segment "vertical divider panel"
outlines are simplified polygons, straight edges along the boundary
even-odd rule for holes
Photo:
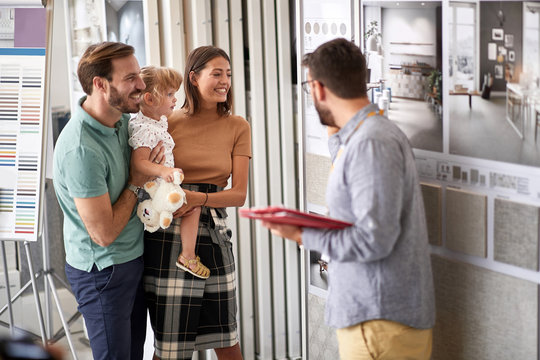
[[[280,125],[279,116],[280,110],[279,97],[278,64],[277,66],[276,18],[274,1],[262,1],[262,21],[264,52],[264,67],[266,104],[267,134],[268,181],[270,204],[275,205],[282,204],[282,192],[281,151],[272,150],[281,148]],[[287,350],[285,285],[284,258],[284,239],[270,234],[271,264],[271,294],[273,313],[273,327],[274,359],[285,359]]]
[[[158,0],[144,0],[143,4],[144,30],[146,57],[148,65],[154,65],[158,66],[161,64],[160,35],[159,11]]]
[[[202,46],[212,44],[212,28],[211,24],[212,18],[210,0],[189,0],[185,2],[185,12],[187,16],[185,19],[188,25],[186,33],[190,35],[188,37],[187,48],[190,50]]]
[[[291,30],[289,11],[289,5],[287,1],[276,1],[277,49],[279,89],[280,113],[281,160],[282,168],[282,192],[283,204],[288,207],[297,208],[296,164],[297,154],[295,146],[295,116],[293,108],[293,90],[292,67],[297,65],[292,63],[290,34]],[[286,275],[285,280],[286,307],[287,317],[287,351],[289,359],[299,358],[301,354],[301,322],[299,258],[300,252],[296,243],[285,240],[284,249],[285,262],[284,267]]]
[[[252,184],[253,206],[268,206],[268,185],[266,141],[265,106],[266,101],[264,87],[264,67],[263,40],[261,18],[261,4],[257,1],[247,1],[249,57],[250,77],[251,117],[253,153],[252,170]],[[256,262],[257,298],[256,309],[258,324],[258,356],[262,359],[273,358],[273,342],[271,288],[269,232],[258,224],[254,229],[256,248]]]
[[[255,290],[253,282],[252,238],[251,221],[245,218],[237,217],[236,241],[237,255],[236,259],[238,279],[237,279],[239,306],[239,333],[244,360],[255,359],[254,302],[253,297]],[[233,104],[233,113],[247,119],[246,102],[246,89],[244,57],[243,25],[242,0],[229,0],[229,36],[232,77],[232,86],[234,91]],[[250,195],[252,185],[251,182],[248,186],[248,195],[244,207],[250,207]],[[250,167],[254,166],[252,160]]]

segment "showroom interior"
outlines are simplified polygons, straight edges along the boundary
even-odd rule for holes
[[[225,50],[231,58],[234,112],[250,122],[253,138],[248,198],[243,208],[281,205],[322,215],[326,215],[325,191],[331,164],[326,144],[328,138],[309,97],[296,85],[307,79],[300,63],[302,56],[327,41],[340,36],[354,41],[364,53],[368,68],[368,96],[407,136],[415,153],[425,207],[435,288],[437,318],[434,332],[432,359],[539,359],[540,203],[540,3],[536,1],[439,0],[435,1],[286,0],[1,0],[0,5],[0,80],[18,68],[39,79],[40,89],[24,98],[14,117],[5,103],[10,101],[9,87],[3,80],[0,92],[0,218],[1,273],[0,278],[0,335],[24,334],[39,341],[55,342],[65,349],[66,358],[92,359],[84,325],[64,275],[63,218],[54,193],[51,160],[57,138],[82,92],[75,71],[82,52],[91,44],[107,40],[124,42],[134,46],[139,64],[170,66],[183,72],[188,51],[202,45],[212,44]],[[244,359],[338,359],[336,332],[324,324],[324,309],[328,287],[328,272],[323,269],[324,255],[300,249],[296,244],[276,237],[254,221],[242,217],[231,209],[229,215],[236,261],[239,335]],[[149,328],[145,345],[145,359],[152,359],[152,333]],[[195,359],[216,359],[212,351],[196,353]],[[36,123],[25,120],[26,112],[38,111]],[[34,203],[30,208],[17,208],[17,199]],[[178,91],[178,104],[183,103],[183,93]],[[2,156],[13,150],[15,157]]]

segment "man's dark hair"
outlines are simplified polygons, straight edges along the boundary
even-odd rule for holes
[[[303,57],[302,65],[308,67],[311,78],[321,83],[340,98],[349,99],[363,97],[367,96],[366,75],[366,62],[364,57],[359,48],[353,42],[340,38],[325,43],[319,46],[314,52],[307,54]]]
[[[118,42],[103,42],[96,44],[90,45],[86,50],[80,60],[78,66],[77,74],[83,90],[86,94],[91,95],[93,90],[93,78],[97,76],[105,78],[110,81],[112,80],[112,60],[115,59],[133,55],[135,50],[132,46]]]

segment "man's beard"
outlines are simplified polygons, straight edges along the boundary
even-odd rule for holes
[[[333,114],[326,108],[324,108],[320,105],[316,99],[314,99],[314,106],[318,114],[322,125],[336,127],[335,120]]]
[[[108,101],[109,105],[123,113],[137,113],[139,110],[139,103],[131,105],[129,103],[130,101],[129,96],[136,94],[140,94],[140,91],[137,90],[128,95],[123,97],[114,86],[110,85],[110,93]]]

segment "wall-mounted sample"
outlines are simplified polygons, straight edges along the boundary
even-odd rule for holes
[[[432,256],[432,261],[437,309],[437,317],[433,337],[433,360],[447,360],[466,359],[483,360],[538,359],[538,284],[468,264],[453,261],[437,256]]]
[[[429,243],[435,245],[441,245],[441,217],[442,207],[441,198],[442,190],[439,185],[435,185],[422,183],[421,186],[426,216],[426,222],[427,226]]]
[[[442,9],[441,2],[423,2],[409,1],[396,5],[387,1],[365,1],[362,5],[364,49],[370,71],[369,96],[372,102],[378,103],[380,108],[387,109],[387,116],[406,134],[414,148],[439,152],[443,152],[442,109]],[[373,30],[377,35],[373,36]]]
[[[522,267],[531,270],[538,271],[538,259],[539,221],[539,208],[535,206],[523,204],[505,200],[495,199],[494,206],[494,260]]]
[[[306,190],[307,188],[306,197],[306,202],[322,206],[326,206],[325,196],[328,177],[331,167],[331,160],[327,157],[310,153],[306,153],[305,164],[306,170],[305,168]]]
[[[446,188],[446,247],[451,250],[471,255],[482,257],[486,257],[486,233],[487,196],[480,195],[450,188]]]
[[[319,297],[308,293],[308,355],[310,360],[317,360],[338,359],[339,357],[338,342],[335,334],[335,330],[325,325],[324,318],[325,299]]]
[[[538,86],[540,79],[540,12],[528,2],[516,1],[481,1],[466,3],[450,2],[450,10],[455,16],[450,16],[449,47],[450,66],[449,71],[449,95],[461,94],[466,96],[449,96],[447,102],[449,109],[449,150],[451,154],[540,167],[540,147],[534,136],[535,124],[530,120],[531,104],[540,101]],[[453,24],[451,19],[460,19]]]

